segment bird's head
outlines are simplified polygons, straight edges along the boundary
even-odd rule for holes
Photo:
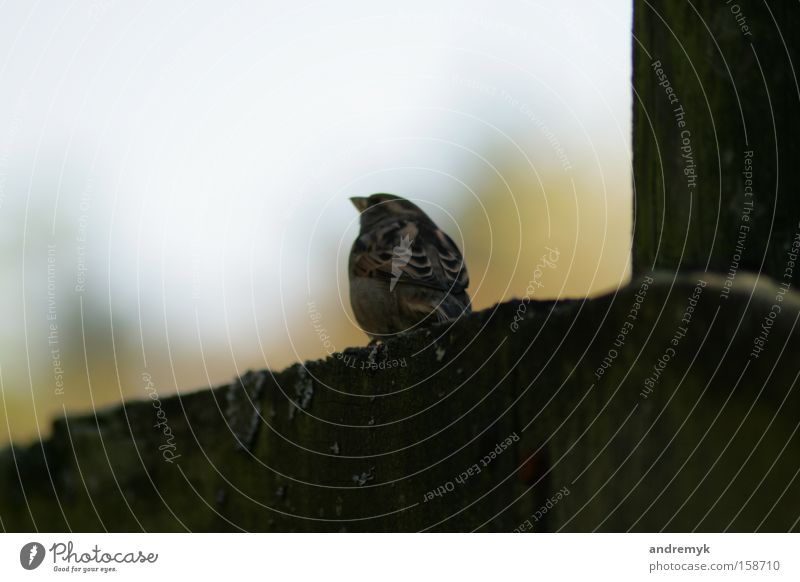
[[[351,197],[351,201],[361,215],[361,226],[373,225],[388,219],[394,219],[403,218],[419,220],[430,220],[420,208],[413,203],[399,196],[385,193],[377,193],[367,197]]]

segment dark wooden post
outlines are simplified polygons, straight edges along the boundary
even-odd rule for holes
[[[797,29],[800,24],[800,6],[796,2],[708,1],[635,1],[633,50],[634,60],[634,131],[633,136],[635,212],[633,263],[635,273],[652,269],[717,271],[732,279],[741,271],[759,272],[796,285],[800,280],[800,268],[787,272],[787,255],[800,233],[800,176],[796,171],[800,156],[800,91],[796,67],[800,64]]]

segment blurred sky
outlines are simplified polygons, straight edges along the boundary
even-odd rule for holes
[[[0,5],[0,385],[2,389],[0,441],[46,433],[52,416],[147,396],[142,375],[151,373],[160,395],[219,384],[250,368],[278,368],[368,340],[354,325],[347,295],[346,260],[358,223],[347,197],[389,191],[415,200],[463,247],[476,309],[522,295],[545,246],[560,249],[559,266],[544,276],[537,298],[594,294],[616,288],[628,275],[631,202],[630,169],[630,1],[426,2],[157,2],[90,1],[34,3],[12,0]],[[326,347],[312,325],[309,302],[331,341]]]

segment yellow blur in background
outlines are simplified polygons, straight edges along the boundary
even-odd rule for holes
[[[348,197],[386,191],[415,200],[462,247],[471,277],[470,291],[476,311],[524,294],[541,255],[557,248],[558,263],[541,275],[534,299],[588,296],[612,290],[628,278],[631,223],[629,4],[621,1],[564,6],[554,0],[489,7],[480,2],[425,3],[345,2],[335,6],[270,4],[226,6],[202,3],[147,6],[94,0],[46,10],[17,1],[0,9],[0,53],[7,64],[0,76],[0,275],[0,441],[24,442],[48,434],[53,417],[147,397],[148,377],[160,396],[222,384],[249,369],[276,369],[368,341],[352,320],[346,277],[347,254],[357,231],[357,217]]]

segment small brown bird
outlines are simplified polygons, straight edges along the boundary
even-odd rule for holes
[[[372,340],[379,340],[427,323],[451,321],[471,311],[471,302],[466,290],[469,283],[468,274],[461,252],[452,240],[416,205],[405,199],[391,194],[380,193],[365,197],[355,197],[350,199],[360,213],[360,232],[351,249],[349,263],[350,300],[356,319],[361,327]]]

